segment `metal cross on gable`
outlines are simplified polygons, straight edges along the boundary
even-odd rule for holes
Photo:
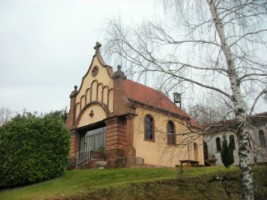
[[[94,48],[96,51],[96,53],[98,53],[100,48],[102,45],[98,42],[96,42],[96,44]]]

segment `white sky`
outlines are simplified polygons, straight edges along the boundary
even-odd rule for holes
[[[84,75],[87,71],[94,53],[94,45],[97,40],[104,46],[105,30],[109,20],[115,19],[119,19],[128,26],[134,25],[146,19],[155,20],[160,16],[160,0],[47,0],[0,0],[0,108],[8,108],[14,112],[19,112],[25,109],[30,112],[36,111],[39,113],[59,110],[69,107],[69,95],[73,89],[74,85],[80,86],[81,80]],[[183,95],[184,102],[192,102],[196,97],[196,92],[193,97],[190,93],[190,99]]]
[[[94,53],[94,46],[96,41],[101,42],[105,36],[104,29],[107,24],[108,19],[119,18],[127,23],[131,23],[138,22],[145,18],[153,19],[154,15],[154,0],[41,0],[0,0],[0,107],[8,108],[15,112],[25,110],[32,112],[49,112],[52,110],[59,110],[69,106],[69,95],[73,89],[74,85],[80,85],[82,77],[86,72],[88,68]]]

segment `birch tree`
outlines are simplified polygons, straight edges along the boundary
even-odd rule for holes
[[[189,86],[196,89],[193,91],[211,90],[224,100],[227,105],[231,107],[237,122],[235,126],[239,144],[239,151],[241,182],[242,199],[250,200],[254,198],[252,170],[249,164],[249,138],[245,131],[248,124],[248,116],[252,114],[255,108],[266,106],[267,80],[267,50],[267,33],[266,13],[267,5],[266,0],[200,0],[196,1],[192,0],[183,1],[175,0],[164,0],[163,4],[166,15],[163,20],[156,22],[145,22],[136,28],[124,26],[119,21],[111,21],[108,30],[108,50],[112,55],[117,54],[125,70],[128,74],[134,78],[144,75],[164,84],[170,88],[183,87],[185,91],[190,91]],[[154,78],[159,75],[159,79]]]

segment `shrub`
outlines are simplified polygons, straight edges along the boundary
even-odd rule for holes
[[[37,116],[29,113],[25,113],[22,115],[18,115],[11,120],[11,121],[0,128],[0,188],[17,186],[41,181],[56,177],[62,174],[68,163],[69,143],[69,132],[61,118],[53,114],[49,114],[42,116]]]
[[[225,137],[224,135],[222,145],[221,155],[222,161],[225,167],[227,167],[227,168],[234,163],[233,147],[233,143],[232,145],[230,141],[229,145],[226,139],[226,135]]]

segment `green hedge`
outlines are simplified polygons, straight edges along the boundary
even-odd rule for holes
[[[26,112],[25,114],[16,116],[7,124],[0,128],[0,188],[12,187],[32,183],[38,182],[56,177],[63,174],[64,170],[68,164],[69,156],[68,157],[70,140],[69,132],[63,121],[58,115],[50,114],[43,116],[37,116]]]

